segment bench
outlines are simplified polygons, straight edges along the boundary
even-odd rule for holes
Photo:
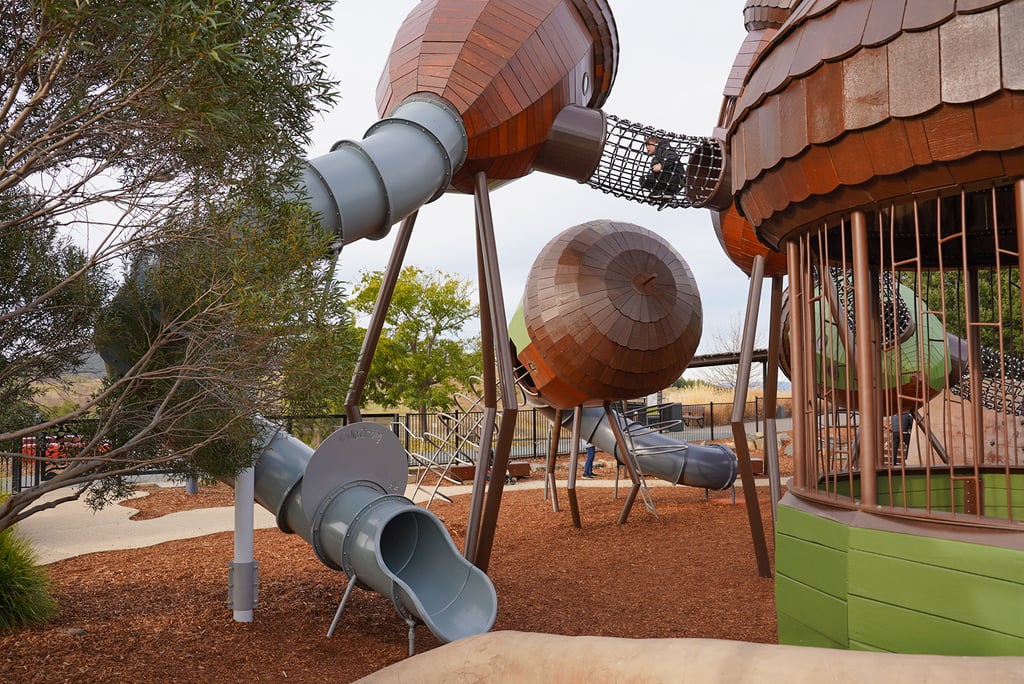
[[[450,466],[449,474],[453,477],[463,482],[472,481],[475,475],[476,468],[475,464],[459,464]],[[508,476],[518,479],[530,477],[531,472],[531,464],[527,461],[510,461],[508,464]]]
[[[705,417],[703,413],[698,414],[696,413],[685,413],[681,416],[684,426],[695,425],[702,428],[704,424]]]

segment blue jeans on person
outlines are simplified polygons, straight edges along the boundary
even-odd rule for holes
[[[592,445],[588,445],[586,448],[586,458],[584,466],[583,475],[585,477],[593,477],[593,463],[597,449]]]

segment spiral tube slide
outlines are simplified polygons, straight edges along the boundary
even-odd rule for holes
[[[716,490],[725,490],[732,486],[738,473],[738,461],[734,453],[723,445],[698,445],[675,439],[627,419],[613,411],[612,413],[624,434],[628,433],[633,446],[635,458],[643,473],[672,483]],[[620,464],[624,462],[616,441],[614,431],[601,407],[589,407],[581,410],[581,435],[584,440],[613,455]],[[550,418],[554,419],[554,409],[545,408],[541,411]]]
[[[441,521],[434,514],[395,492],[404,491],[407,478],[406,456],[399,441],[387,428],[371,423],[357,423],[341,428],[330,436],[315,452],[302,442],[268,424],[267,444],[255,467],[255,501],[275,514],[280,530],[297,533],[312,545],[320,561],[332,569],[341,570],[360,585],[390,598],[401,617],[420,621],[441,641],[448,642],[489,631],[497,616],[497,594],[488,576],[461,555]]]
[[[465,162],[468,146],[464,124],[455,109],[442,98],[428,94],[421,94],[407,99],[398,105],[388,118],[380,120],[368,129],[362,141],[343,140],[335,144],[328,154],[307,161],[303,172],[304,196],[312,210],[319,213],[323,228],[338,239],[342,246],[363,238],[379,239],[387,235],[391,226],[442,195],[448,187],[453,175]]]

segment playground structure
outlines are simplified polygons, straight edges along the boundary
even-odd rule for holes
[[[743,13],[748,30],[713,138],[692,138],[663,132],[687,167],[685,192],[669,206],[708,206],[725,251],[751,278],[744,353],[751,354],[761,280],[772,278],[770,365],[777,374],[782,345],[782,277],[789,276],[789,366],[794,389],[794,480],[777,508],[776,578],[780,641],[893,651],[982,655],[1024,653],[1019,617],[1022,483],[1018,433],[1011,420],[1017,378],[1007,370],[1017,342],[997,331],[1021,329],[1019,275],[1024,203],[1018,76],[1024,69],[1009,44],[1024,25],[1024,2],[922,3],[749,0]],[[562,397],[529,363],[506,322],[488,193],[536,169],[575,180],[632,200],[655,204],[640,183],[639,147],[653,129],[608,117],[600,109],[615,78],[618,44],[609,4],[601,0],[548,0],[513,24],[501,21],[501,2],[423,1],[400,28],[376,97],[381,118],[360,141],[343,141],[329,154],[310,161],[304,180],[307,199],[340,244],[381,237],[401,222],[345,405],[353,429],[313,451],[278,432],[256,466],[256,498],[278,515],[280,527],[306,536],[322,561],[349,574],[349,590],[360,581],[391,597],[410,627],[424,621],[443,641],[489,630],[495,618],[486,576],[504,483],[507,465],[524,366],[541,401],[548,395],[555,425],[571,410],[573,439],[602,426],[630,469],[635,499],[643,469],[624,440],[633,430],[611,411],[612,400],[648,393],[650,385],[572,388],[587,372],[563,365],[553,379],[569,382]],[[480,444],[462,564],[427,511],[414,514],[396,494],[391,466],[365,466],[366,456],[391,449],[385,436],[360,432],[360,402],[394,285],[420,208],[450,190],[474,195],[484,357],[483,410]],[[932,392],[911,392],[912,378],[903,378],[905,349],[884,342],[883,273],[921,297],[949,334],[962,311],[962,346],[939,342],[947,359],[961,358],[959,383],[948,380],[954,362],[942,362],[943,378],[915,366]],[[760,573],[771,574],[741,420],[733,420],[737,456],[728,455],[743,484]],[[915,465],[885,463],[882,420],[909,411],[919,411]],[[442,615],[417,598],[416,588],[456,568],[474,587]],[[637,263],[627,278],[637,300],[654,301],[662,284],[657,265]],[[979,284],[990,270],[993,283],[1016,283],[1017,304],[999,294],[992,319],[981,319]],[[929,274],[959,273],[959,297],[936,306],[925,290]],[[685,326],[665,339],[666,375],[697,345]],[[895,359],[888,393],[878,386],[884,353]],[[527,324],[527,338],[541,349],[552,330]],[[697,460],[715,466],[714,483],[732,482],[713,453]],[[651,355],[641,354],[623,373],[645,375]],[[237,599],[246,601],[252,577],[239,576]],[[698,450],[656,442],[648,453]],[[997,362],[985,361],[984,347],[998,350]],[[908,326],[924,329],[920,315],[909,315]],[[769,402],[778,375],[768,376]],[[986,595],[975,603],[975,583]]]
[[[771,367],[782,363],[793,383],[794,477],[778,506],[776,530],[776,601],[780,642],[856,649],[968,655],[1019,655],[1024,652],[1024,629],[1018,615],[1024,584],[1017,568],[1024,557],[1024,464],[1021,460],[1021,273],[1024,216],[1023,143],[1019,110],[1024,63],[1014,37],[1024,25],[1024,2],[920,3],[750,0],[743,11],[748,36],[735,61],[715,135],[729,171],[709,202],[716,231],[729,257],[751,277],[751,302],[758,301],[762,278],[772,278],[771,329],[789,333],[770,342]],[[913,416],[909,442],[892,421]]]
[[[380,238],[401,223],[345,404],[349,423],[315,451],[268,425],[266,447],[254,467],[234,480],[238,501],[253,497],[276,515],[280,529],[305,537],[325,566],[344,571],[350,580],[334,623],[357,583],[388,596],[408,625],[412,652],[415,624],[424,623],[442,642],[489,630],[497,613],[494,590],[486,576],[517,413],[516,385],[488,196],[490,189],[538,170],[585,182],[630,199],[666,206],[683,206],[698,189],[685,196],[653,198],[641,179],[651,163],[638,155],[653,131],[673,151],[676,174],[706,141],[613,119],[614,143],[606,146],[610,121],[600,109],[614,80],[618,51],[614,20],[604,0],[547,0],[509,25],[500,2],[421,2],[400,28],[376,97],[381,118],[359,141],[341,140],[329,154],[308,161],[298,193],[320,215],[323,230],[340,247],[358,240]],[[475,197],[484,359],[483,418],[464,557],[452,553],[451,541],[435,517],[398,494],[398,440],[361,422],[359,406],[384,318],[419,209],[448,191],[470,193]],[[698,341],[699,325],[666,326],[672,350],[662,356],[657,385],[629,385],[631,374],[641,374],[651,354],[632,354],[614,391],[579,399],[601,403],[616,444],[609,449],[625,459],[634,485],[621,519],[623,523],[641,486],[640,473],[609,402],[650,393],[679,376]],[[634,290],[622,302],[649,311],[641,322],[620,311],[616,329],[602,332],[624,334],[630,348],[645,350],[630,339],[630,327],[658,326],[669,312],[700,317],[695,288],[676,303],[659,300],[686,280],[652,262],[618,262],[616,276]],[[236,557],[231,567],[231,603],[239,619],[250,619],[255,600],[256,563],[251,559],[251,543],[236,537]],[[709,457],[720,472],[700,480],[725,489],[736,476],[735,457],[723,448],[699,452],[677,443],[672,449],[691,452],[665,473]],[[714,154],[701,159],[702,177],[716,177]],[[643,234],[639,230],[612,232],[619,236]]]

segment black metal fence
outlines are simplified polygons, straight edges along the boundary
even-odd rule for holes
[[[474,462],[479,451],[483,412],[453,412],[447,413],[380,413],[364,414],[362,419],[386,426],[396,434],[410,455],[410,466],[425,462],[444,463],[455,461]],[[38,438],[25,438],[20,445],[6,444],[3,450],[12,455],[0,456],[0,494],[15,492],[38,484],[58,472],[66,458],[74,455],[80,434],[90,434],[90,427],[83,421]],[[659,429],[682,441],[699,442],[731,439],[732,403],[711,403],[704,404],[669,403],[657,406],[626,404],[626,414],[630,420]],[[510,457],[517,459],[545,458],[548,452],[551,436],[550,421],[534,408],[519,410]],[[330,434],[347,423],[345,414],[284,416],[278,419],[290,434],[315,448]],[[746,404],[744,419],[753,432],[763,431],[764,405],[760,398]],[[792,412],[791,400],[786,398],[779,401],[776,418],[788,418]],[[571,448],[568,431],[564,431],[559,444],[559,453],[564,454]]]

